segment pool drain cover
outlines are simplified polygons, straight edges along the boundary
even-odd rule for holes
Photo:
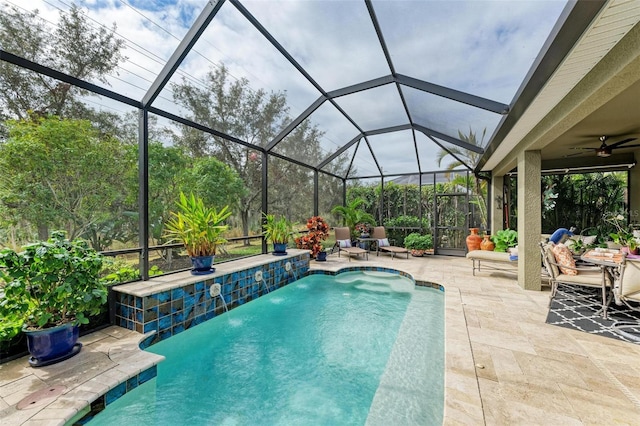
[[[59,395],[63,394],[67,387],[59,385],[60,386],[50,386],[35,392],[26,397],[20,401],[17,405],[17,409],[21,410],[35,408],[47,405],[56,399]]]

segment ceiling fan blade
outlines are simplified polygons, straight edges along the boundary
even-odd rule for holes
[[[627,138],[627,139],[613,143],[613,144],[608,145],[609,148],[614,148],[619,147],[619,146],[637,139],[635,138]]]
[[[570,149],[575,150],[596,150],[600,148],[595,148],[579,147],[570,147]]]
[[[640,147],[640,144],[635,144],[637,145],[627,145],[623,146],[611,147],[609,148],[615,148],[619,149],[626,148],[631,148]]]
[[[569,154],[563,156],[563,158],[566,158],[579,155],[580,155],[584,154],[580,152],[577,153]]]

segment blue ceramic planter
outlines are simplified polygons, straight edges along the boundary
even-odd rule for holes
[[[285,243],[275,243],[273,244],[274,248],[273,255],[285,255],[288,253],[286,252],[287,244]]]
[[[79,329],[77,325],[68,323],[59,326],[42,330],[32,331],[24,330],[27,340],[27,344],[29,351],[32,356],[28,363],[34,366],[39,366],[46,365],[61,361],[79,353],[81,344],[76,344],[79,334]]]
[[[210,274],[216,271],[212,266],[214,261],[214,256],[200,256],[198,257],[192,257],[191,259],[193,267],[191,271],[191,275],[201,275]]]

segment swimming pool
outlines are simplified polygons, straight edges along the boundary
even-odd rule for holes
[[[444,313],[442,292],[434,289],[415,287],[412,281],[400,275],[376,272],[349,272],[333,276],[317,274],[309,276],[146,349],[165,356],[166,360],[158,365],[158,377],[133,390],[109,405],[91,421],[91,425],[138,424],[230,424],[287,424],[365,424],[390,415],[399,420],[404,417],[398,424],[441,424],[443,411]]]

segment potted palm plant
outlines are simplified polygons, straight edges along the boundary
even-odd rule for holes
[[[89,323],[89,316],[98,314],[107,301],[107,288],[104,280],[100,278],[103,262],[103,256],[92,250],[84,240],[78,239],[71,241],[66,238],[64,232],[55,231],[49,240],[25,246],[21,253],[9,248],[3,249],[0,253],[0,316],[22,324],[22,330],[27,338],[27,344],[31,357],[28,362],[35,367],[47,365],[67,359],[79,353],[82,345],[77,342],[79,334],[79,325]]]
[[[363,224],[363,228],[367,230],[376,224],[375,218],[370,214],[363,210],[362,206],[365,204],[365,200],[360,198],[356,198],[345,206],[337,205],[339,206],[334,206],[331,212],[342,217],[346,226],[350,228],[353,237],[355,238],[361,235],[361,232],[356,229],[356,225]]]
[[[264,238],[272,243],[274,247],[273,255],[287,255],[286,249],[292,233],[293,233],[294,224],[285,217],[281,215],[279,218],[272,214],[264,214],[264,221],[263,226],[264,234]]]
[[[212,267],[218,246],[228,241],[221,235],[228,229],[228,225],[223,223],[231,214],[226,205],[218,211],[215,207],[205,207],[203,200],[192,193],[188,198],[182,191],[178,203],[178,212],[171,212],[171,217],[165,225],[165,236],[172,241],[181,241],[191,259],[193,266],[191,273],[196,276],[215,272],[215,268]]]

